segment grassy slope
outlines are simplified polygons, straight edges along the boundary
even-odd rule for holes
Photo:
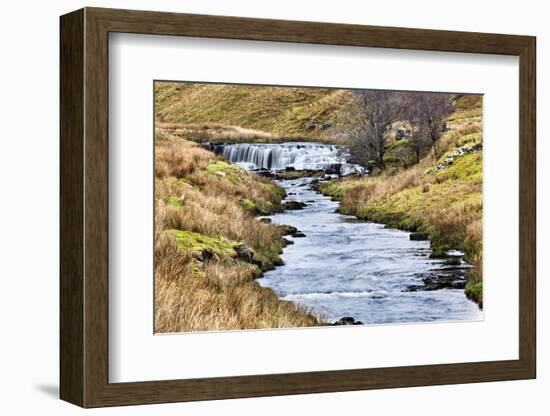
[[[225,130],[232,138],[236,138],[238,134],[231,135],[231,129],[235,127],[249,129],[247,140],[266,141],[291,138],[309,140],[332,140],[330,130],[339,123],[338,114],[351,104],[351,93],[341,90],[317,88],[259,87],[253,86],[157,82],[155,86],[156,98],[156,120],[160,123],[171,123],[183,130],[188,127],[187,137],[194,140],[225,139],[220,130]],[[213,135],[199,133],[210,130]]]
[[[456,101],[454,113],[448,118],[447,125],[449,129],[440,139],[439,146],[442,157],[435,158],[433,153],[423,158],[419,164],[396,173],[360,179],[346,179],[327,183],[321,186],[321,191],[341,200],[340,211],[369,220],[384,223],[390,226],[412,231],[423,231],[429,234],[432,247],[436,254],[446,249],[455,248],[464,250],[467,260],[473,263],[475,269],[468,275],[467,295],[481,304],[482,300],[482,154],[479,150],[459,156],[452,163],[439,170],[435,168],[444,163],[448,156],[460,148],[466,148],[482,143],[482,104],[481,97],[465,96]]]
[[[305,310],[289,302],[280,300],[271,289],[263,288],[254,281],[261,273],[281,263],[280,254],[284,245],[281,228],[260,222],[253,215],[260,213],[268,213],[280,210],[284,191],[269,181],[216,158],[214,154],[193,143],[178,139],[163,131],[157,131],[156,148],[155,288],[155,328],[157,332],[170,332],[227,329],[293,327],[318,325],[319,321]],[[244,259],[239,254],[239,246],[253,251],[253,259]]]

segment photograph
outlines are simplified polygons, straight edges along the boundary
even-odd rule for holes
[[[161,333],[465,321],[483,321],[482,247],[483,235],[483,95],[463,93],[230,84],[162,80],[154,82],[154,185],[155,189],[154,270],[154,332]]]

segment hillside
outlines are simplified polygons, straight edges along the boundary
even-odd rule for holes
[[[281,139],[334,141],[334,131],[341,122],[338,115],[350,108],[353,98],[349,91],[323,88],[298,88],[211,84],[155,82],[156,121],[162,128],[170,128],[179,136],[197,141],[232,139],[237,140],[243,136],[249,141],[273,141]]]
[[[453,113],[447,118],[447,130],[439,140],[438,147],[439,157],[432,151],[421,160],[419,164],[397,171],[391,169],[378,176],[337,180],[324,183],[321,187],[322,192],[341,201],[340,212],[364,219],[385,224],[389,226],[425,234],[430,240],[434,256],[443,256],[444,251],[450,249],[464,250],[465,257],[475,268],[469,273],[466,294],[481,305],[482,301],[482,144],[482,98],[478,96],[464,96],[455,101]]]

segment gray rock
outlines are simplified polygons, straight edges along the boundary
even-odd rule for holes
[[[255,254],[253,250],[245,244],[244,243],[240,243],[233,247],[235,251],[239,260],[249,263],[252,263]]]
[[[279,227],[284,235],[291,235],[297,232],[299,230],[295,227],[290,225],[280,225]]]
[[[445,289],[464,289],[466,285],[466,280],[464,276],[457,274],[450,275],[438,275],[427,277],[422,280],[423,284],[419,285],[411,285],[402,291],[408,292],[425,291],[431,291]]]
[[[425,241],[429,239],[429,235],[427,233],[421,232],[414,232],[410,234],[410,240],[417,241]]]
[[[450,257],[446,260],[444,264],[446,265],[453,266],[458,266],[462,264],[462,262],[461,257],[455,256],[457,257]]]
[[[356,320],[352,317],[344,317],[333,323],[335,324],[332,324],[336,326],[349,325],[361,325],[364,324],[360,321],[354,321]]]
[[[300,210],[307,206],[308,205],[304,203],[299,201],[289,200],[291,201],[287,201],[282,204],[284,209],[287,210]]]

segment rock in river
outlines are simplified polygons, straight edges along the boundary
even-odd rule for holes
[[[409,238],[413,241],[424,241],[429,239],[429,235],[427,233],[421,232],[414,232],[410,234]]]
[[[296,227],[290,225],[282,224],[284,225],[280,225],[279,227],[284,235],[291,235],[299,231],[298,230]]]
[[[308,205],[304,203],[299,201],[292,200],[283,203],[283,208],[286,210],[300,210],[307,206]]]
[[[466,280],[464,276],[460,274],[454,274],[450,275],[438,275],[426,277],[422,279],[423,284],[419,285],[411,285],[402,291],[408,292],[425,291],[431,291],[443,289],[464,289],[466,285]]]
[[[349,325],[360,325],[364,324],[360,321],[356,321],[353,317],[344,317],[333,323],[335,324],[332,324],[336,326]]]
[[[289,235],[296,238],[303,237],[307,236],[302,232],[300,231],[295,227],[290,225],[281,225],[279,226],[282,231],[283,235]]]

